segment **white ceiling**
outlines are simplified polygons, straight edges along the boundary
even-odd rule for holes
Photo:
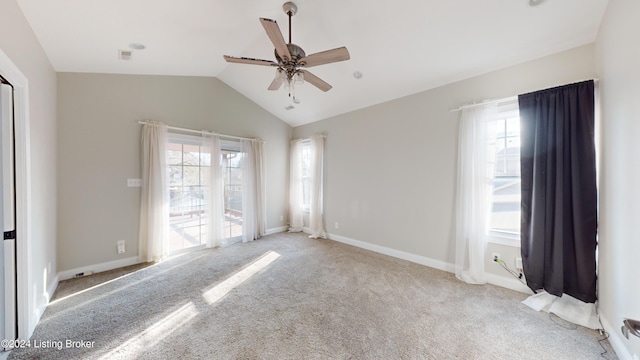
[[[250,57],[274,60],[273,48],[258,18],[263,17],[277,20],[286,40],[288,31],[287,17],[282,10],[283,0],[17,0],[56,71],[65,72],[214,76],[292,126],[308,123],[446,84],[592,42],[609,0],[546,0],[532,8],[526,0],[407,0],[403,2],[388,0],[297,0],[298,12],[293,18],[293,42],[310,54],[342,46],[348,47],[352,60],[310,68],[313,73],[334,86],[326,94],[307,83],[295,89],[301,104],[293,104],[284,86],[278,91],[266,91],[276,72],[273,68],[224,62],[222,55]],[[146,50],[134,51],[132,61],[118,60],[118,49],[129,50],[128,45],[135,42],[146,45]],[[357,81],[352,74],[359,70],[364,76]],[[295,110],[284,110],[287,105],[295,105]]]

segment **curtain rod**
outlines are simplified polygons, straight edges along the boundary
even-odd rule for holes
[[[317,133],[319,134],[315,134],[308,137],[302,138],[293,139],[290,141],[297,141],[308,142],[314,137],[318,137],[327,138],[327,136],[326,135],[322,133]]]
[[[451,111],[449,112],[456,112],[461,111],[461,110],[475,107],[487,104],[502,102],[508,102],[517,100],[518,96],[514,96],[512,97],[499,99],[487,100],[476,103],[469,104],[463,105],[457,108],[449,110]]]
[[[497,99],[482,101],[477,103],[473,103],[460,106],[458,108],[452,109],[451,108],[450,112],[457,112],[462,110],[465,109],[476,107],[482,105],[494,103],[499,102],[505,102],[514,101],[518,99],[518,96],[512,96],[514,97],[510,97],[501,99]],[[598,83],[599,79],[597,78],[592,79],[594,83]]]
[[[167,125],[167,128],[171,130],[175,130],[179,131],[186,132],[201,134],[205,134],[209,133],[218,135],[222,137],[227,138],[242,140],[254,140],[254,139],[242,137],[228,135],[212,132],[205,130],[195,130],[191,129],[172,126]],[[138,123],[143,125],[148,123],[146,122],[148,121],[138,121]]]

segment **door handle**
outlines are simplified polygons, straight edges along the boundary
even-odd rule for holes
[[[635,336],[640,338],[640,321],[636,320],[628,319],[624,319],[623,322],[624,325],[622,326],[621,330],[624,336],[628,339],[629,339],[629,334],[631,334]]]

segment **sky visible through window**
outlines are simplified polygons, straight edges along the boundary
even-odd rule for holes
[[[489,142],[489,147],[494,156],[494,175],[492,191],[492,208],[490,222],[490,230],[509,233],[520,233],[521,188],[520,173],[520,120],[517,116],[504,119],[498,119],[495,123],[495,128],[493,140]]]

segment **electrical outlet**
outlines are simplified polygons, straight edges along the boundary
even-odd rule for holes
[[[492,261],[496,262],[501,259],[501,257],[499,253],[493,253],[492,256]]]
[[[125,253],[125,242],[124,240],[121,240],[117,241],[117,248],[118,254],[122,254]]]
[[[338,229],[339,228],[339,224],[336,220],[335,225],[335,229]]]
[[[284,221],[284,217],[282,214],[280,217],[280,221]]]
[[[515,267],[518,271],[519,270],[523,269],[522,258],[515,258]]]

